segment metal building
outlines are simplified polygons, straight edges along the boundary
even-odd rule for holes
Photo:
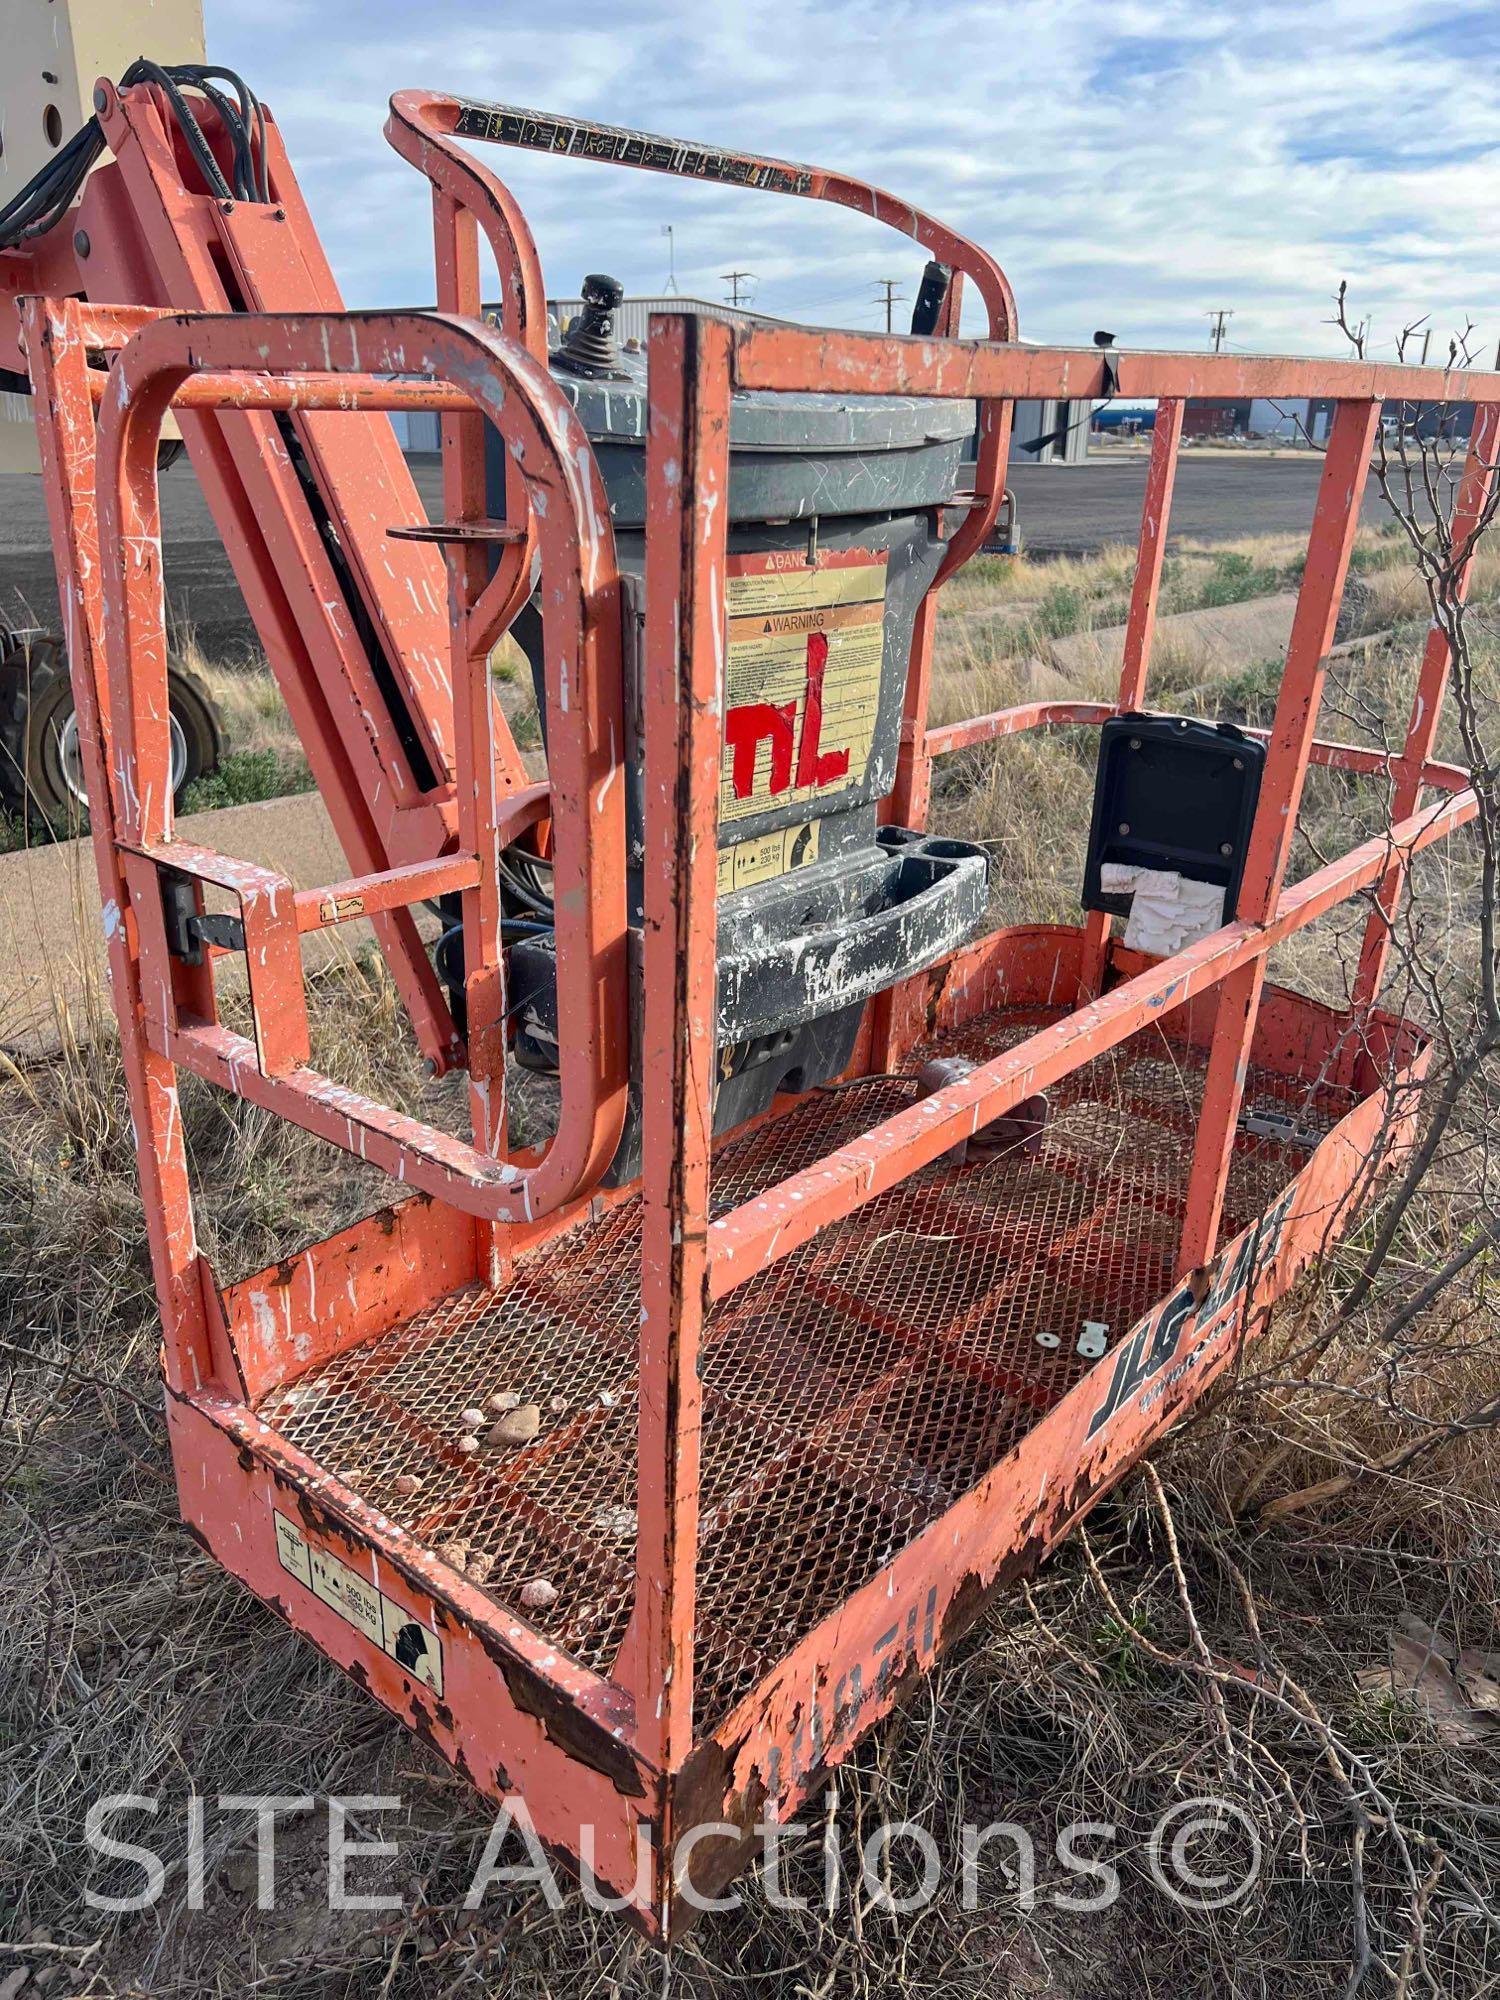
[[[1092,414],[1091,398],[1067,400],[1021,400],[1014,405],[1009,461],[1014,464],[1079,464],[1087,458]]]

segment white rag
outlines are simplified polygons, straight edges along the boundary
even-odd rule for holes
[[[1108,895],[1130,894],[1132,899],[1124,936],[1125,945],[1156,956],[1168,957],[1218,930],[1223,922],[1224,888],[1186,878],[1175,872],[1105,862],[1101,868],[1101,890]]]

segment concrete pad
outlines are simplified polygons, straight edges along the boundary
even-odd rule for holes
[[[1227,605],[1158,617],[1155,647],[1185,644],[1201,650],[1213,670],[1234,672],[1270,658],[1284,657],[1297,601],[1296,593],[1289,591]],[[1051,664],[1068,675],[1082,679],[1096,677],[1100,671],[1117,673],[1123,659],[1125,625],[1071,634],[1050,643]]]
[[[65,1041],[86,1042],[110,1012],[99,896],[91,843],[77,840],[40,845],[0,858],[0,1048],[19,1060],[54,1054]],[[299,887],[315,887],[344,878],[350,871],[320,796],[308,794],[184,816],[176,824],[181,838],[278,871]],[[304,964],[311,969],[351,955],[373,941],[371,927],[362,920],[303,939]],[[219,975],[222,983],[243,975],[227,960]]]

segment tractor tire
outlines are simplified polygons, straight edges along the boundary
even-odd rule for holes
[[[78,819],[87,802],[71,684],[63,648],[57,639],[42,637],[15,646],[0,659],[0,795],[11,809],[58,829]],[[196,676],[175,667],[168,670],[168,682],[174,798],[178,799],[193,780],[216,771],[222,754],[221,735],[212,699]]]

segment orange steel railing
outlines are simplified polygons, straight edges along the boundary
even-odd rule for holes
[[[30,301],[27,333],[74,439],[82,439],[97,399],[97,567],[82,562],[68,638],[80,677],[93,657],[103,710],[97,817],[110,816],[119,877],[104,884],[108,906],[132,911],[143,1038],[152,1051],[300,1124],[407,1182],[488,1220],[522,1222],[559,1207],[598,1180],[619,1141],[626,1083],[623,826],[618,581],[603,483],[569,404],[531,357],[484,326],[421,315],[149,317],[119,353],[103,392],[77,364],[85,350],[77,309]],[[460,852],[303,893],[265,870],[176,841],[168,767],[165,636],[156,455],[161,419],[179,397],[196,407],[368,410],[422,402],[419,385],[376,378],[396,374],[446,378],[424,401],[482,411],[515,448],[530,490],[546,496],[535,512],[550,583],[545,607],[551,788],[577,804],[557,827],[558,934],[571,1036],[562,1054],[563,1114],[557,1134],[537,1163],[520,1167],[504,1159],[504,1002],[499,960],[498,852],[544,805],[541,789],[504,799],[498,792],[487,659],[495,632],[490,583],[463,568],[453,605],[455,765]],[[474,1146],[364,1099],[311,1069],[298,940],[301,932],[458,890],[463,894]],[[244,928],[254,1038],[237,1035],[218,1022],[210,969],[169,954],[160,887],[162,873],[231,891]],[[158,1134],[178,1173],[181,1142]]]
[[[721,325],[663,316],[652,319],[648,476],[646,797],[647,845],[641,1491],[638,1587],[643,1627],[636,1690],[647,1745],[671,1762],[690,1744],[700,1342],[707,1307],[1037,1092],[1202,995],[1214,1004],[1207,1076],[1181,1236],[1180,1270],[1208,1267],[1215,1254],[1229,1159],[1270,949],[1359,891],[1379,884],[1382,903],[1369,917],[1361,986],[1364,1005],[1374,994],[1389,932],[1387,911],[1414,855],[1472,819],[1478,806],[1464,774],[1429,763],[1449,660],[1441,631],[1430,635],[1403,757],[1393,761],[1400,815],[1395,826],[1287,890],[1285,878],[1306,772],[1314,761],[1345,769],[1385,768],[1384,759],[1315,738],[1323,681],[1385,396],[1479,404],[1459,510],[1472,522],[1493,478],[1500,377],[1353,362],[1144,354],[1104,358],[1092,352]],[[931,757],[1038,725],[1101,720],[1143,702],[1184,401],[1195,396],[1320,395],[1336,402],[1235,922],[1099,995],[1106,926],[1088,924],[1080,1005],[1062,1019],[719,1218],[710,1220],[711,1073],[720,720],[717,703],[724,592],[729,399],[735,390],[1016,399],[1162,398],[1164,417],[1153,444],[1118,705],[1036,704],[928,733],[923,699],[909,698],[908,802],[925,799]],[[895,1008],[880,1058],[885,1067],[915,1040],[915,1023]],[[1424,784],[1445,794],[1435,806],[1418,804]]]
[[[926,713],[933,598],[917,622],[892,812],[921,824],[934,758],[1037,727],[1094,724],[1144,703],[1184,401],[1194,396],[1319,394],[1336,401],[1237,918],[1158,964],[1112,947],[1107,927],[994,934],[875,1005],[857,1069],[884,1070],[978,1015],[1025,949],[1044,949],[1061,1015],[954,1081],[717,1216],[712,1210],[718,823],[730,399],[737,390],[969,397],[1002,414],[1015,398],[1100,395],[1106,364],[1096,352],[753,328],[664,314],[650,328],[644,701],[645,812],[637,1497],[633,1609],[613,1657],[596,1672],[571,1659],[514,1605],[501,1606],[331,1468],[296,1450],[260,1412],[266,1394],[465,1286],[502,1300],[526,1254],[629,1197],[596,1188],[618,1140],[629,1068],[619,584],[603,484],[572,410],[528,344],[468,319],[410,314],[167,316],[33,298],[25,310],[118,1014],[164,1330],[168,1386],[184,1507],[229,1567],[282,1604],[286,1582],[261,1530],[287,1488],[345,1554],[375,1563],[392,1600],[447,1638],[449,1699],[440,1705],[309,1596],[282,1609],[493,1790],[519,1771],[543,1838],[568,1843],[570,1816],[613,1814],[601,1879],[628,1885],[641,1824],[679,1836],[701,1821],[786,1809],[964,1623],[988,1586],[1046,1550],[1227,1362],[1236,1341],[1212,1315],[1259,1309],[1314,1255],[1366,1169],[1398,1143],[1423,1055],[1416,1032],[1374,1012],[1393,914],[1413,858],[1475,817],[1468,774],[1433,760],[1449,660],[1440,631],[1428,638],[1404,749],[1394,757],[1316,737],[1322,682],[1384,397],[1477,403],[1459,523],[1477,521],[1494,472],[1500,377],[1353,363],[1160,355],[1112,357],[1116,393],[1161,398],[1116,704],[1036,702],[933,730]],[[1040,1090],[1173,1016],[1191,1022],[1208,1058],[1175,1268],[1183,1283],[1062,1394],[1028,1404],[1035,1423],[980,1479],[792,1639],[780,1663],[707,1732],[695,1721],[705,1329],[714,1306]],[[461,428],[488,418],[512,446],[542,569],[549,781],[517,789],[498,762],[485,658],[518,586],[481,540],[448,531],[455,842],[315,890],[176,839],[168,780],[156,437],[168,408],[236,413],[436,408]],[[466,1143],[351,1092],[312,1069],[297,940],[307,931],[456,890],[463,895],[473,1135]],[[273,1110],[436,1198],[312,1247],[275,1284],[285,1322],[265,1306],[272,1278],[219,1290],[196,1242],[177,1087],[180,1068]],[[1221,1244],[1225,1184],[1256,1027],[1293,1003],[1263,984],[1270,949],[1361,891],[1373,892],[1353,1008],[1317,1032],[1363,1100],[1319,1143],[1278,1204],[1282,1228],[1262,1269],[1260,1224]],[[561,1005],[562,1127],[541,1157],[508,1157],[503,1102],[505,1007],[495,860],[501,845],[545,812],[552,817]],[[1397,824],[1288,887],[1286,864],[1311,766],[1394,776]],[[196,966],[169,951],[161,887],[173,879],[229,892],[243,922],[254,1033],[231,1034],[214,1007],[212,946]],[[1122,1396],[1171,1362],[1181,1327],[1196,1326],[1208,1360],[1147,1407]],[[635,1913],[658,1936],[670,1926],[671,1882],[653,1875]]]

